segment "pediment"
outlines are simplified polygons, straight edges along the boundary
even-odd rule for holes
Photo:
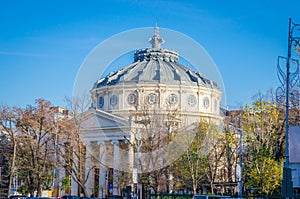
[[[109,113],[101,110],[95,109],[90,109],[84,113],[82,118],[81,127],[84,130],[101,129],[116,128],[120,128],[127,127],[129,124],[128,120],[126,120],[126,119]]]

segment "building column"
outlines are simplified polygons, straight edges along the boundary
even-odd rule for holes
[[[61,194],[65,195],[69,195],[69,194],[73,195],[77,195],[79,192],[79,186],[77,182],[71,177],[71,193],[68,193],[64,192]],[[72,164],[72,170],[73,170],[72,172],[76,171],[76,169],[75,164]],[[73,157],[76,157],[75,153],[74,155],[73,153]],[[80,160],[76,159],[77,162],[80,162],[78,161]],[[66,175],[66,171],[64,171],[65,173]],[[73,175],[75,175],[74,173]]]
[[[112,142],[114,149],[113,153],[114,159],[113,177],[113,195],[119,195],[119,190],[118,173],[119,156],[119,141],[117,140],[112,140]]]
[[[135,158],[134,147],[131,145],[129,145],[128,156],[129,164],[131,172],[135,166]]]
[[[132,173],[135,171],[133,171],[135,167],[135,158],[134,147],[130,144],[127,146],[129,147],[128,154],[128,161],[131,174],[131,175],[130,179],[131,191],[134,191],[134,187],[133,178],[134,174]]]
[[[100,162],[99,185],[100,185],[99,190],[99,198],[106,198],[107,194],[107,169],[105,165],[106,163],[106,149],[105,142],[103,141],[98,141],[99,147],[99,158]]]
[[[91,144],[92,143],[88,142],[86,144],[86,163],[85,176],[87,179],[86,184],[86,188],[88,196],[89,197],[91,196],[92,192],[92,186],[93,172],[89,172],[89,171],[92,167],[91,152]],[[89,176],[87,176],[88,174],[88,172],[89,174]]]

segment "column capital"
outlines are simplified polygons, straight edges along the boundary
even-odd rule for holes
[[[97,143],[100,147],[101,146],[105,145],[105,141],[104,140],[101,140],[97,141]]]
[[[86,148],[91,148],[91,142],[86,140],[87,141],[83,141],[84,144]]]
[[[159,91],[161,93],[165,93],[166,91],[166,89],[164,88],[160,88]]]
[[[119,140],[111,140],[111,143],[114,145],[118,146],[119,144]]]

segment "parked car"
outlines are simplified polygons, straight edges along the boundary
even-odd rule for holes
[[[60,199],[62,198],[48,197],[29,197],[26,199]]]
[[[80,197],[73,195],[65,195],[60,198],[64,199],[80,199]]]
[[[231,198],[230,196],[220,195],[205,195],[195,194],[193,197],[193,199],[224,199]]]
[[[8,199],[28,199],[29,197],[25,195],[10,195]]]
[[[108,197],[110,198],[108,199],[123,199],[123,197],[119,195],[113,195]]]

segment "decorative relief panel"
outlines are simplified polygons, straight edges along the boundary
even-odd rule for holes
[[[137,102],[137,98],[136,94],[132,93],[130,93],[127,97],[127,103],[130,105],[135,105]]]
[[[112,106],[116,106],[118,103],[118,99],[117,95],[112,95],[110,98],[110,105]]]
[[[206,109],[207,107],[208,109],[209,105],[210,102],[208,97],[205,97],[203,100],[203,105]]]
[[[168,103],[173,105],[178,103],[178,96],[175,94],[170,94],[168,97]]]
[[[190,106],[194,106],[197,102],[197,100],[195,96],[196,95],[192,95],[192,94],[188,96],[188,103]]]
[[[103,96],[99,96],[98,101],[98,106],[99,108],[103,108],[104,106],[104,97]]]

